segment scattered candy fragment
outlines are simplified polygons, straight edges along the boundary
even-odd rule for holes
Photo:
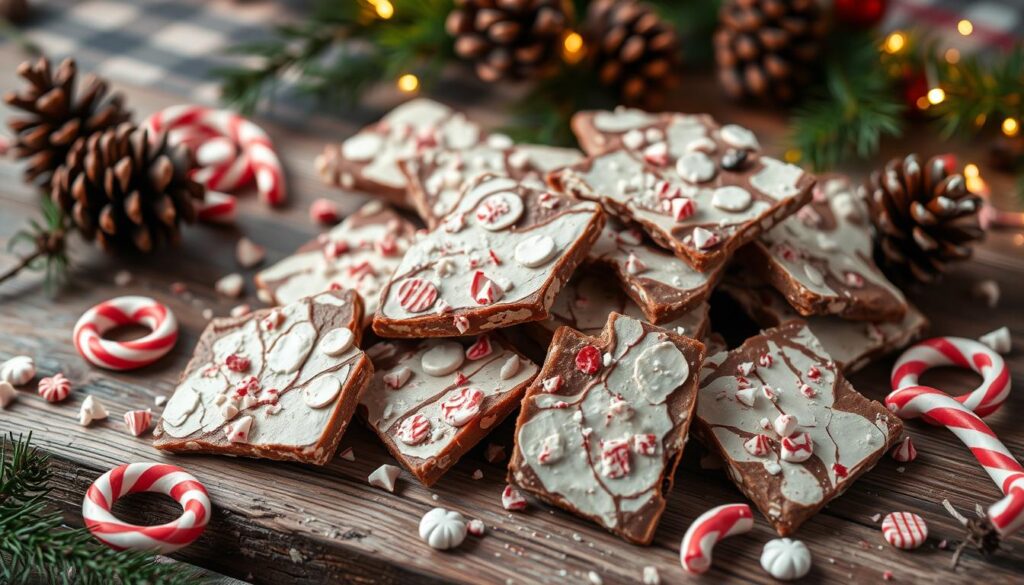
[[[5,409],[16,399],[16,391],[11,383],[6,381],[0,380],[0,408]]]
[[[705,573],[711,567],[713,549],[717,542],[727,537],[749,532],[753,527],[754,522],[750,507],[745,504],[728,504],[713,508],[702,514],[689,526],[680,545],[680,561],[684,570],[691,574]]]
[[[150,427],[152,420],[152,412],[147,408],[146,410],[135,410],[126,412],[123,417],[128,432],[134,436],[138,437],[145,433]]]
[[[503,508],[510,511],[519,511],[524,510],[527,506],[527,502],[525,498],[519,490],[510,485],[506,485],[502,493],[501,499]]]
[[[317,198],[310,206],[309,211],[309,215],[312,221],[316,223],[329,225],[337,223],[341,220],[341,213],[336,203],[326,198]]]
[[[396,485],[396,481],[400,473],[401,469],[393,465],[385,464],[379,467],[368,476],[368,483],[372,486],[380,488],[393,493]]]
[[[780,580],[788,581],[802,578],[809,572],[812,562],[811,553],[802,541],[788,538],[780,538],[771,540],[765,544],[760,560],[762,568],[774,578]]]
[[[36,369],[34,361],[31,357],[25,356],[16,356],[0,364],[0,381],[7,382],[14,386],[21,386],[26,384],[32,380],[36,374]]]
[[[419,534],[422,540],[433,548],[440,550],[447,550],[459,546],[465,539],[467,532],[466,520],[461,513],[440,508],[434,508],[425,514],[421,519],[419,526]]]
[[[926,541],[928,534],[927,525],[921,516],[908,512],[893,512],[884,517],[881,527],[884,539],[891,545],[902,550],[911,550],[919,547]]]
[[[481,520],[477,519],[471,519],[467,524],[467,529],[468,533],[478,537],[485,535],[486,529],[485,524]]]
[[[1012,347],[1012,342],[1009,329],[1005,326],[978,337],[979,341],[1000,354],[1005,354],[1009,353]]]
[[[80,407],[79,416],[79,424],[82,426],[88,426],[94,421],[106,419],[108,416],[108,412],[99,400],[94,395],[87,395]]]
[[[916,449],[909,435],[901,440],[891,451],[890,454],[893,459],[899,462],[910,462],[916,459],[917,453]]]
[[[238,264],[244,268],[251,268],[259,264],[265,259],[266,251],[264,247],[257,244],[244,236],[237,241],[235,253]]]

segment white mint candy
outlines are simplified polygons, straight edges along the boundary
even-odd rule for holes
[[[723,140],[735,148],[760,149],[759,143],[754,133],[747,129],[741,126],[733,124],[729,124],[722,127],[720,131],[720,135]]]
[[[1003,327],[983,335],[979,339],[980,342],[989,347],[998,353],[1003,354],[1009,353],[1012,347],[1012,343],[1009,329],[1003,325]]]
[[[823,285],[825,281],[823,274],[817,268],[807,263],[804,267],[804,272],[808,279],[808,281],[817,286]]]
[[[716,189],[713,193],[712,200],[713,206],[724,211],[735,212],[741,212],[745,210],[750,206],[752,199],[751,195],[747,190],[737,186],[727,186]]]
[[[31,381],[36,375],[36,369],[33,358],[26,356],[16,356],[4,362],[0,367],[0,381],[7,382],[14,386],[19,386],[24,385]]]
[[[231,298],[237,298],[242,294],[244,287],[244,280],[241,274],[233,273],[227,275],[216,281],[214,287],[217,292],[222,295]]]
[[[715,176],[717,169],[715,162],[705,154],[699,151],[695,151],[685,154],[677,160],[676,169],[679,175],[686,180],[692,183],[703,182],[710,180]]]
[[[515,376],[521,370],[521,361],[518,355],[511,355],[502,366],[500,370],[500,378],[503,380],[508,380]]]
[[[98,399],[91,395],[87,395],[80,408],[79,417],[79,424],[82,426],[88,426],[94,421],[106,419],[108,416],[108,412]]]
[[[305,404],[311,408],[321,408],[328,405],[334,401],[341,389],[342,384],[340,379],[334,375],[323,375],[307,383],[303,390],[303,399]],[[348,366],[347,364],[343,370],[346,378]]]
[[[334,357],[342,355],[352,347],[354,340],[354,335],[352,331],[345,327],[340,327],[328,331],[323,337],[320,343],[320,348],[326,355]]]
[[[776,433],[781,437],[787,437],[791,435],[795,432],[797,425],[797,419],[794,415],[781,414],[774,420],[773,427]]]
[[[397,478],[400,474],[400,469],[396,466],[385,464],[378,468],[368,476],[368,481],[369,485],[383,489],[389,492],[393,493],[395,488]]]
[[[0,381],[0,408],[6,409],[9,404],[16,398],[16,391],[11,383],[6,381]]]
[[[803,578],[809,572],[812,562],[811,553],[803,542],[788,538],[781,538],[771,540],[765,544],[760,560],[762,568],[775,579],[787,581]]]
[[[342,143],[342,155],[346,158],[358,162],[367,161],[375,157],[383,147],[384,141],[382,137],[376,133],[364,132],[351,137]]]
[[[522,241],[516,246],[514,254],[516,262],[525,267],[530,268],[537,268],[547,263],[555,254],[556,250],[554,241],[550,236],[543,234],[536,234]]]
[[[474,215],[477,221],[481,226],[490,231],[500,231],[515,224],[521,216],[524,210],[524,204],[521,197],[516,193],[508,191],[501,191],[487,196],[480,203],[475,210]]]
[[[433,548],[440,550],[448,550],[459,546],[465,539],[467,532],[466,520],[461,513],[440,508],[434,508],[425,514],[422,518],[419,525],[419,534],[422,540]]]
[[[464,350],[461,344],[453,341],[445,341],[436,345],[424,353],[421,358],[421,366],[424,372],[432,376],[444,376],[453,372],[461,366],[465,358]]]

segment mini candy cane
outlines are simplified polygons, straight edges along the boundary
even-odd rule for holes
[[[82,512],[86,527],[99,541],[116,550],[137,550],[168,554],[193,542],[203,533],[211,513],[211,504],[205,488],[196,478],[174,465],[151,463],[133,463],[119,466],[99,477],[89,488],[83,501]],[[111,510],[116,501],[127,494],[142,492],[160,493],[173,497],[183,508],[183,514],[177,520],[158,526],[140,526],[124,523],[112,515]]]
[[[954,398],[979,416],[984,417],[996,411],[1006,400],[1010,392],[1011,380],[1009,371],[1002,356],[985,344],[971,339],[952,337],[939,337],[920,342],[911,347],[901,355],[894,366],[891,378],[891,385],[894,390],[917,385],[919,377],[923,372],[933,367],[949,365],[972,369],[983,377],[982,384],[972,392]],[[932,422],[929,417],[925,417],[926,422]]]
[[[74,328],[73,337],[76,349],[82,357],[95,366],[113,370],[132,370],[151,364],[168,353],[175,344],[178,334],[178,326],[174,315],[167,306],[147,297],[137,296],[123,296],[98,304],[83,314]],[[139,339],[121,342],[105,339],[101,336],[112,328],[129,324],[138,324],[151,328],[151,333]]]
[[[709,510],[696,519],[690,526],[685,534],[680,547],[680,559],[682,566],[689,574],[700,574],[706,572],[712,564],[712,550],[717,542],[727,537],[749,532],[753,527],[754,522],[750,507],[745,504],[727,504]]]
[[[252,122],[233,112],[192,105],[180,105],[167,108],[150,116],[144,124],[153,132],[167,132],[169,141],[174,144],[184,144],[195,152],[202,166],[194,172],[193,178],[211,189],[229,191],[242,187],[254,180],[261,198],[271,205],[280,205],[286,200],[283,168],[266,132]]]
[[[945,426],[967,445],[982,466],[1006,497],[989,507],[988,516],[994,528],[1005,537],[1024,527],[1024,469],[980,417],[959,401],[936,389],[923,386],[910,386],[893,391],[886,399],[886,406],[900,418],[926,417],[934,422]]]

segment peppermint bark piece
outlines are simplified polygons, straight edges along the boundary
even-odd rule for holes
[[[812,201],[742,250],[740,254],[747,266],[782,293],[793,307],[803,316],[834,314],[846,319],[870,321],[901,321],[907,312],[907,303],[903,293],[885,277],[872,259],[873,243],[867,202],[853,188],[848,178],[837,175],[822,177],[813,190]]]
[[[737,249],[797,210],[810,199],[814,178],[799,168],[759,154],[738,145],[757,142],[747,130],[731,125],[722,127],[706,116],[687,116],[675,114],[671,123],[685,126],[680,136],[672,137],[670,125],[660,135],[660,141],[637,146],[623,138],[621,147],[589,158],[577,164],[550,174],[548,180],[552,185],[581,199],[599,201],[608,212],[627,222],[635,222],[657,243],[703,273],[723,264]]]
[[[637,227],[624,227],[617,221],[609,220],[587,258],[591,262],[609,267],[617,277],[628,295],[641,310],[648,321],[654,324],[666,324],[666,328],[672,329],[671,322],[686,318],[703,306],[724,271],[723,267],[715,268],[707,272],[699,272],[683,261],[650,242]]]
[[[538,145],[497,145],[483,144],[464,150],[432,150],[416,158],[403,161],[400,165],[407,178],[409,189],[409,197],[418,214],[430,228],[436,227],[439,221],[453,210],[463,187],[484,173],[510,177],[525,183],[530,182],[543,189],[545,175],[551,171],[579,161],[583,155],[575,149],[560,148]]]
[[[832,357],[846,374],[850,374],[879,358],[903,348],[922,337],[929,324],[924,315],[909,303],[904,318],[898,322],[874,322],[852,321],[829,315],[806,317],[805,321],[812,332],[818,339],[828,355]],[[778,292],[768,285],[747,279],[742,283],[728,276],[720,286],[720,290],[730,297],[761,327],[774,327],[800,316]]]
[[[380,289],[398,266],[414,238],[416,228],[390,208],[373,200],[329,231],[302,246],[292,255],[258,273],[255,277],[255,282],[263,297],[276,304],[288,304],[311,294],[329,290],[350,289],[360,293],[365,311],[364,324],[369,324],[378,305]]]
[[[317,171],[326,183],[350,190],[365,191],[400,206],[408,206],[406,179],[399,166],[400,161],[436,149],[466,149],[486,141],[487,137],[477,124],[467,119],[465,115],[437,102],[419,97],[396,107],[377,122],[364,128],[338,145],[327,145],[316,160]]]
[[[655,155],[661,148],[660,143],[665,143],[671,162],[675,163],[678,158],[707,139],[707,127],[718,125],[711,116],[704,114],[695,115],[669,112],[651,113],[621,106],[611,110],[585,110],[574,115],[571,121],[573,131],[584,152],[591,156],[623,148],[641,152],[649,148]],[[746,128],[736,125],[725,125],[723,129],[725,138],[732,148],[754,151],[760,151],[760,145],[755,135]]]
[[[721,456],[733,482],[753,501],[781,536],[789,535],[868,470],[899,440],[903,423],[879,403],[865,398],[852,387],[803,321],[791,321],[749,339],[725,357],[716,371],[702,379],[694,431],[704,444]]]
[[[607,275],[591,270],[582,270],[577,272],[556,298],[551,310],[551,315],[548,319],[530,324],[529,331],[536,341],[546,346],[558,328],[565,325],[588,335],[600,335],[610,313],[618,313],[642,321],[647,321],[646,317],[637,305],[618,287],[609,285]],[[706,334],[709,324],[709,305],[703,302],[678,318],[658,325],[663,328],[681,335],[701,339]]]
[[[509,481],[540,499],[592,521],[632,543],[649,544],[657,527],[687,436],[696,402],[697,379],[704,353],[703,344],[632,318],[612,313],[600,337],[589,336],[567,327],[560,328],[552,341],[543,369],[527,392],[517,423],[515,449],[509,465]]]
[[[360,412],[397,460],[426,486],[432,485],[464,455],[518,406],[526,388],[540,369],[509,345],[500,334],[492,333],[473,338],[383,341],[367,350],[375,366],[375,375],[360,404]]]
[[[373,323],[374,331],[384,337],[412,338],[472,335],[516,324],[545,319],[557,293],[586,255],[604,225],[605,217],[599,205],[592,202],[582,202],[505,177],[484,175],[464,191],[452,212],[438,226],[412,245],[381,295],[381,303]]]
[[[246,316],[213,320],[204,331],[172,397],[167,404],[154,433],[154,446],[160,450],[184,453],[208,453],[296,461],[324,465],[334,456],[339,440],[374,372],[371,362],[358,347],[362,306],[358,295],[352,291],[322,293],[281,307],[257,311]]]

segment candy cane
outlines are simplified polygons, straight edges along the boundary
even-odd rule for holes
[[[727,504],[710,509],[695,520],[690,526],[685,534],[680,547],[680,559],[683,569],[692,574],[700,574],[708,571],[712,563],[712,551],[717,542],[727,537],[749,532],[753,527],[754,522],[750,507],[745,504]]]
[[[1009,370],[1002,356],[986,345],[975,340],[953,337],[939,337],[920,342],[911,347],[900,356],[893,368],[890,386],[895,389],[918,385],[919,376],[928,369],[940,366],[955,366],[972,369],[983,377],[981,385],[970,393],[954,398],[982,418],[994,412],[1006,401],[1010,391],[1011,381]],[[932,422],[928,416],[925,421]]]
[[[89,488],[83,501],[82,512],[86,527],[95,537],[108,546],[116,550],[130,549],[168,554],[195,541],[205,529],[211,514],[211,504],[206,489],[197,479],[178,466],[153,463],[133,463],[119,466],[99,477]],[[116,501],[125,495],[140,492],[152,492],[165,494],[175,499],[183,507],[183,514],[177,520],[158,526],[140,526],[124,523],[112,515],[111,509]]]
[[[1024,525],[1024,469],[980,417],[959,401],[934,388],[922,386],[910,386],[893,391],[886,399],[886,404],[892,412],[901,418],[925,417],[948,428],[969,448],[987,473],[1006,496],[988,508],[988,516],[994,528],[1003,536],[1012,534]]]
[[[103,302],[89,309],[77,322],[73,334],[75,347],[81,356],[95,366],[113,370],[132,370],[149,365],[165,355],[173,348],[178,336],[178,326],[174,315],[167,306],[147,297],[137,296],[122,296]],[[102,338],[103,334],[113,328],[129,324],[138,324],[151,328],[151,333],[139,339],[121,342]]]
[[[234,158],[226,158],[221,162],[217,162],[221,157],[210,158],[201,155],[203,165],[195,171],[193,177],[211,189],[227,191],[238,189],[254,181],[262,199],[272,205],[281,205],[286,199],[283,167],[266,132],[254,123],[233,112],[192,105],[180,105],[167,108],[150,116],[144,124],[153,132],[167,132],[169,141],[175,144],[184,144],[198,154],[202,153],[206,144],[226,138],[236,146],[237,152]]]

